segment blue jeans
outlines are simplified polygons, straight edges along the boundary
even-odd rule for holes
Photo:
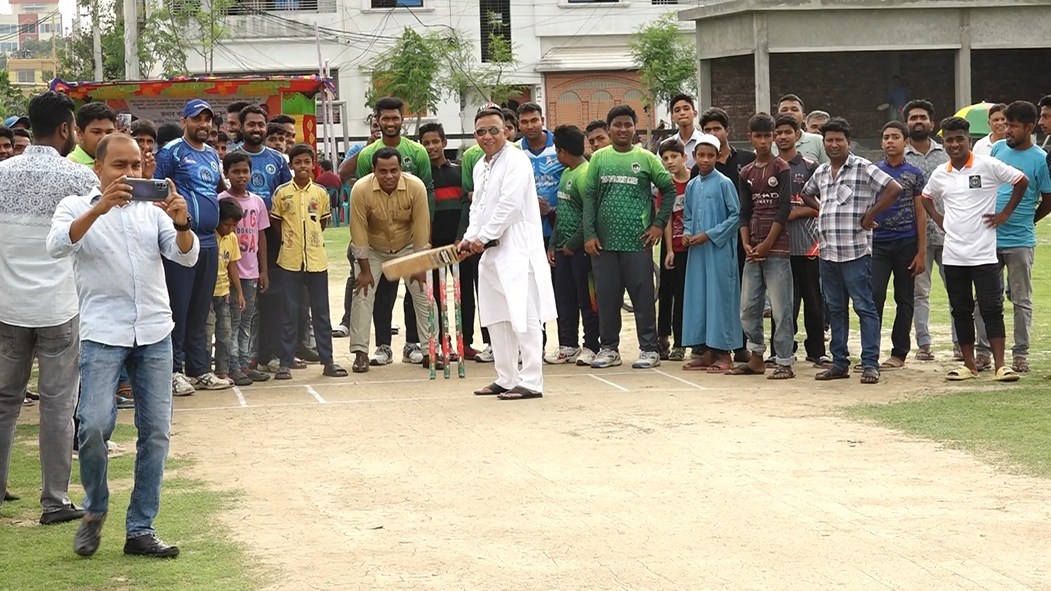
[[[231,332],[230,347],[230,366],[231,372],[248,366],[252,346],[253,332],[253,327],[256,311],[256,299],[258,288],[258,279],[241,279],[242,292],[245,300],[245,308],[242,312],[235,301],[230,303]]]
[[[823,293],[828,307],[831,332],[830,350],[834,366],[840,369],[848,368],[849,364],[847,342],[849,335],[848,298],[853,301],[853,308],[860,320],[862,352],[861,357],[862,368],[878,368],[881,341],[879,317],[875,308],[871,284],[871,256],[865,256],[854,260],[845,262],[833,262],[821,259],[820,264],[820,274]]]
[[[220,297],[213,297],[212,304],[212,309],[214,316],[214,370],[216,374],[228,374],[231,369],[230,365],[231,353],[233,349],[233,340],[231,328],[231,300],[235,300],[232,307],[237,308],[236,294],[232,292],[226,296]]]
[[[763,311],[767,297],[769,298],[774,329],[771,341],[776,363],[785,366],[790,366],[795,362],[794,345],[793,303],[794,288],[790,257],[770,257],[761,262],[746,262],[743,272],[741,294],[741,324],[747,339],[746,348],[751,352],[763,355],[766,350],[764,338]]]
[[[77,412],[80,423],[78,433],[81,480],[86,493],[84,504],[86,513],[96,516],[107,515],[109,502],[107,441],[114,430],[117,412],[113,394],[122,364],[127,368],[135,396],[135,422],[138,432],[134,473],[134,484],[126,519],[127,538],[131,538],[154,533],[153,522],[158,512],[164,468],[169,446],[172,405],[171,373],[173,352],[170,335],[157,343],[142,346],[116,347],[85,340],[81,344],[81,393]]]

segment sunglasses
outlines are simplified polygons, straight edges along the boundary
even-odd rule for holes
[[[498,127],[492,127],[485,129],[476,129],[474,133],[476,137],[482,138],[487,134],[495,137],[503,134],[503,130]]]

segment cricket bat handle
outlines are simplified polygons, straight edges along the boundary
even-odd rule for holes
[[[486,250],[500,245],[500,239],[494,239],[484,244],[483,248]],[[467,250],[466,251],[461,249],[461,260],[462,260],[474,255],[473,251]]]

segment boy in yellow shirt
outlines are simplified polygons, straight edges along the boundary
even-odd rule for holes
[[[222,380],[233,381],[234,385],[242,386],[251,384],[252,380],[243,374],[237,364],[233,365],[234,371],[230,372],[232,352],[231,308],[236,306],[238,310],[244,310],[245,302],[240,282],[237,263],[240,259],[240,248],[235,231],[243,215],[243,209],[235,199],[224,198],[219,201],[219,222],[216,232],[218,247],[218,273],[214,291],[212,307],[215,320],[215,338],[214,363],[216,376]]]
[[[301,298],[305,287],[308,294],[310,311],[319,358],[324,367],[323,375],[331,377],[345,377],[348,373],[334,362],[329,307],[327,263],[323,232],[331,213],[328,193],[325,188],[312,182],[315,159],[314,149],[306,144],[296,144],[288,154],[293,171],[293,180],[279,187],[274,193],[271,214],[272,225],[280,239],[276,268],[271,271],[271,283],[281,282],[280,291],[284,299],[283,318],[262,320],[281,321],[281,351],[280,366],[274,377],[278,380],[291,380],[290,369],[298,343],[299,315]]]

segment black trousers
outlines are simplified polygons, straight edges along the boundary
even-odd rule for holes
[[[328,293],[328,271],[316,272],[292,272],[277,268],[272,273],[277,272],[284,287],[282,291],[283,297],[284,320],[281,332],[281,365],[287,368],[291,365],[299,343],[300,308],[303,294],[307,294],[318,353],[322,364],[329,365],[333,363],[333,352]]]
[[[793,315],[795,334],[800,333],[798,320],[801,308],[803,313],[805,335],[804,346],[806,357],[816,360],[826,355],[826,350],[824,338],[825,304],[820,287],[819,257],[791,256],[791,264],[794,284],[793,295]]]
[[[918,251],[917,238],[904,238],[890,241],[873,241],[871,263],[871,282],[874,304],[882,326],[888,286],[893,275],[894,298],[896,308],[891,337],[892,343],[891,355],[896,358],[905,360],[910,350],[914,308],[915,280],[909,268]]]
[[[557,315],[557,323],[560,346],[577,348],[581,345],[579,328],[581,319],[583,322],[583,346],[597,353],[599,346],[599,315],[592,307],[588,285],[591,266],[590,257],[580,248],[569,257],[560,250],[555,250],[554,284],[553,284]]]
[[[946,287],[954,325],[959,343],[963,345],[974,345],[976,339],[973,315],[976,300],[989,339],[1005,338],[1002,297],[998,265],[994,264],[971,266],[943,265]]]
[[[661,275],[658,299],[657,329],[659,338],[674,336],[675,346],[682,347],[683,302],[688,251],[674,254],[673,270],[665,268],[664,261],[666,256],[664,242],[662,242],[661,255]]]

